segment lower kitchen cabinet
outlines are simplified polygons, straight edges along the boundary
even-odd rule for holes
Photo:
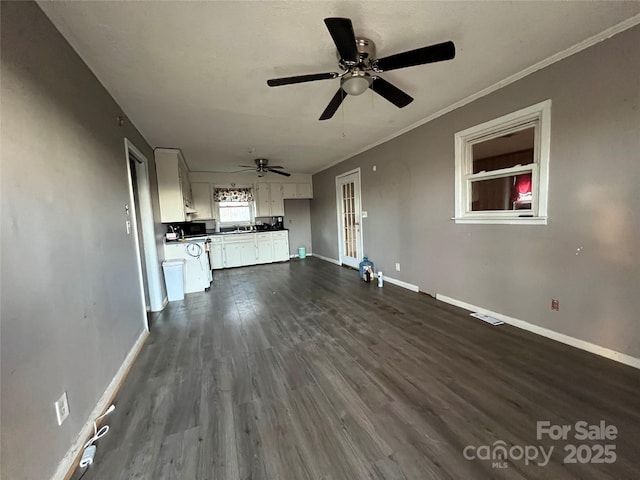
[[[241,243],[229,243],[223,245],[224,261],[224,268],[237,267],[242,266],[242,257],[241,253],[242,247]]]
[[[273,261],[276,262],[285,261],[289,260],[289,247],[288,234],[287,230],[282,232],[276,232],[272,233],[273,245]]]
[[[212,242],[210,245],[210,257],[211,261],[212,269],[224,269],[224,259],[222,239],[221,237],[211,237]]]
[[[235,236],[230,236],[223,239],[224,268],[243,266],[256,265],[256,259],[255,234],[242,234]]]
[[[212,236],[211,253],[212,269],[218,269],[285,261],[289,261],[289,252],[288,231],[280,231],[276,232],[246,233],[236,235]]]
[[[256,241],[257,255],[256,264],[264,264],[273,262],[273,241],[271,233],[261,233],[256,235]]]
[[[240,251],[241,259],[241,266],[255,265],[257,260],[255,239],[251,239],[253,240],[242,242],[241,245],[241,253]]]

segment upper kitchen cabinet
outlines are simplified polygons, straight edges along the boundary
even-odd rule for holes
[[[215,219],[215,215],[213,207],[213,192],[211,183],[197,182],[193,182],[191,185],[191,190],[193,194],[193,207],[196,211],[193,215],[193,220],[210,220]]]
[[[283,199],[313,199],[312,191],[312,187],[311,183],[283,183]]]
[[[158,189],[161,219],[161,223],[182,222],[191,220],[191,214],[195,213],[193,202],[193,197],[186,164],[183,155],[179,149],[156,148],[154,153],[155,157],[158,185]]]
[[[256,217],[275,216],[284,216],[284,207],[283,186],[279,183],[274,183],[258,182],[255,187],[255,195]]]

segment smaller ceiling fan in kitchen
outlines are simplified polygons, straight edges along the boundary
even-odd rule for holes
[[[290,173],[280,170],[284,168],[283,166],[269,166],[269,160],[264,158],[258,158],[254,160],[256,166],[248,165],[240,165],[240,167],[251,169],[255,169],[259,177],[263,177],[269,172],[275,173],[284,176],[289,177]]]
[[[413,98],[377,74],[384,72],[409,67],[453,59],[455,55],[455,47],[453,42],[449,41],[412,50],[381,58],[376,58],[376,48],[373,40],[355,36],[351,20],[347,18],[325,18],[324,21],[337,48],[338,64],[343,73],[333,72],[322,73],[270,79],[266,83],[271,87],[338,78],[340,79],[340,87],[320,117],[320,120],[331,119],[347,95],[359,95],[370,89],[398,107],[403,108],[413,101]]]

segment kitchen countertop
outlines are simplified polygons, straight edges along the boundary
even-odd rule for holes
[[[222,232],[216,232],[206,233],[210,236],[219,236],[240,235],[252,233],[265,233],[283,231],[288,231],[288,229],[281,229],[277,230],[256,230],[246,231],[242,230],[238,231]]]
[[[209,237],[216,236],[232,236],[250,234],[267,233],[272,232],[289,231],[285,227],[284,229],[274,230],[256,230],[246,231],[242,230],[238,231],[220,232],[213,232],[215,231],[208,232],[204,235],[193,237],[187,237],[182,239],[174,240],[168,240],[164,239],[164,243],[168,245],[180,244],[184,244],[189,242],[194,241],[198,242],[203,241]]]

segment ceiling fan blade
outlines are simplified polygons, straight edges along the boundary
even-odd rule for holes
[[[250,168],[254,169],[257,167],[254,165],[251,166],[247,165],[237,165],[240,167],[246,168]]]
[[[318,120],[323,120],[330,119],[335,113],[341,104],[346,95],[347,95],[341,87],[338,90]]]
[[[272,168],[267,168],[268,171],[274,173],[288,177],[292,174],[285,172],[277,170],[275,170]]]
[[[356,45],[356,39],[351,20],[348,18],[330,17],[323,19],[325,23],[341,57],[344,60],[356,62],[358,59],[358,53]]]
[[[385,57],[377,60],[376,67],[382,71],[388,71],[396,69],[436,62],[453,59],[455,56],[455,46],[453,42],[449,41],[442,43],[433,45]]]
[[[274,166],[268,165],[268,168],[273,169],[282,169],[286,167],[280,166]]]
[[[403,108],[413,101],[413,98],[392,84],[379,77],[375,77],[370,87],[374,91],[399,108]]]
[[[268,86],[272,87],[300,83],[315,81],[320,80],[332,79],[338,77],[340,74],[333,72],[328,72],[326,73],[312,74],[289,77],[285,77],[272,79],[267,80]]]

